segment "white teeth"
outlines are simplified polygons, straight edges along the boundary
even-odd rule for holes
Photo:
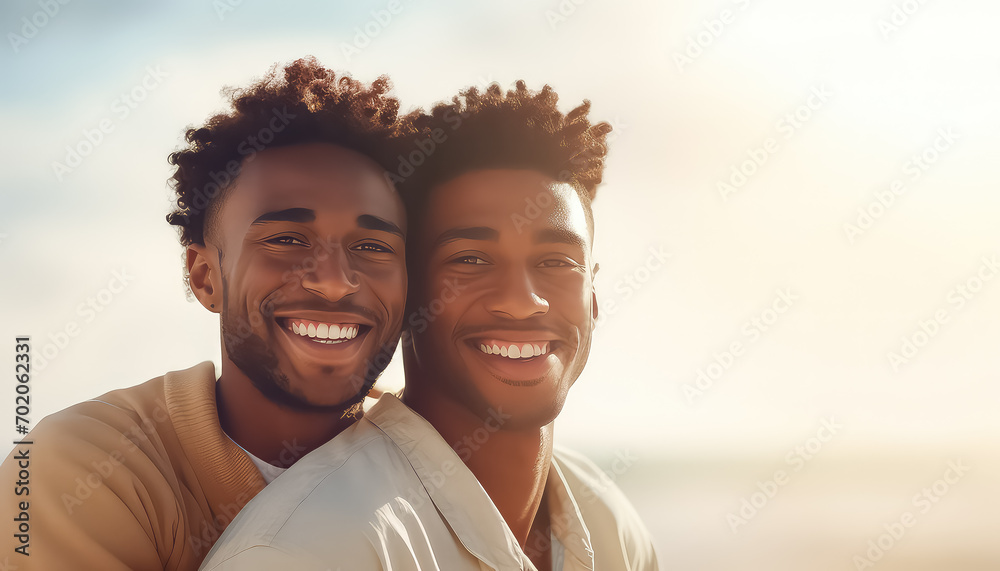
[[[307,323],[291,322],[291,331],[295,334],[308,337],[319,340],[323,340],[327,339],[335,341],[340,340],[349,340],[357,337],[360,329],[358,326],[352,326],[322,323],[318,325],[314,323],[305,324]]]
[[[513,359],[526,359],[542,355],[548,352],[548,343],[538,344],[525,343],[520,345],[514,344],[499,346],[495,344],[491,346],[481,343],[479,347],[480,351],[486,354],[493,355],[499,355]]]

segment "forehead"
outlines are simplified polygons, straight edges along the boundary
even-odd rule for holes
[[[590,245],[590,239],[585,208],[575,188],[534,170],[510,170],[498,169],[471,171],[434,188],[429,197],[425,223],[427,232],[436,233],[458,227],[490,227],[504,234],[526,235],[543,228],[556,228],[576,233],[583,237],[586,244]]]
[[[322,213],[355,217],[361,213],[374,215],[401,224],[406,220],[401,201],[376,162],[357,152],[336,145],[318,143],[280,147],[264,150],[245,160],[233,188],[222,205],[224,222],[245,223],[264,213],[294,208],[305,208],[315,210],[318,216]]]

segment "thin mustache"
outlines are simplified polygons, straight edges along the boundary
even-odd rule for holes
[[[457,331],[458,338],[465,338],[478,335],[487,332],[492,332],[498,330],[502,330],[515,332],[532,333],[541,332],[548,333],[555,336],[559,339],[565,339],[569,337],[566,334],[554,328],[540,325],[533,325],[522,322],[515,326],[507,323],[501,324],[474,326],[463,328]]]
[[[271,306],[269,311],[263,310],[262,313],[269,317],[273,317],[273,314],[277,311],[287,312],[302,311],[318,311],[334,313],[352,313],[361,315],[375,323],[383,323],[382,317],[374,311],[366,307],[347,301],[333,303],[315,302],[295,302],[279,305]]]

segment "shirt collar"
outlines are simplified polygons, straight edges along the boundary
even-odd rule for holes
[[[216,402],[216,381],[215,368],[212,362],[203,362],[189,369],[165,373],[163,383],[165,412],[176,431],[177,437],[203,488],[213,513],[230,512],[233,505],[239,510],[265,486],[263,476],[244,451],[225,435],[221,427]],[[158,408],[151,414],[159,423],[162,411]]]
[[[595,563],[590,533],[585,524],[580,509],[558,462],[552,461],[546,483],[546,493],[550,514],[550,523],[553,533],[563,545],[565,550],[565,558],[564,569],[593,571]]]
[[[242,450],[250,459],[260,472],[266,484],[269,484],[288,469],[286,468],[275,466],[261,459],[243,447],[223,431],[227,438]]]
[[[364,417],[389,437],[406,457],[432,501],[466,549],[484,563],[498,570],[534,568],[498,510],[479,482],[451,447],[424,418],[410,409],[392,394],[384,394]],[[593,556],[589,532],[584,524],[580,510],[557,463],[552,461],[546,486],[553,532],[566,547],[567,569],[593,570]]]

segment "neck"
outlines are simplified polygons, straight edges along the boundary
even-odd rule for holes
[[[486,491],[523,548],[526,544],[541,503],[551,461],[553,427],[552,423],[538,428],[513,430],[501,425],[495,418],[478,416],[443,394],[435,394],[429,389],[415,392],[404,389],[403,401],[428,421],[456,451]],[[484,427],[488,437],[482,437]]]
[[[224,355],[223,359],[222,374],[216,386],[216,403],[222,428],[233,441],[255,456],[275,466],[287,468],[300,458],[331,439],[353,423],[355,418],[341,419],[339,414],[321,411],[300,411],[275,403],[264,396],[241,370]]]

